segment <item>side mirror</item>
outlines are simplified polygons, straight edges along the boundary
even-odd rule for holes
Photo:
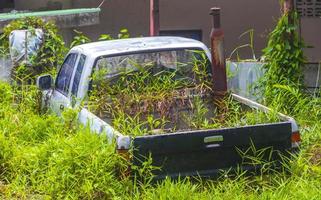
[[[44,90],[48,90],[52,88],[53,80],[52,76],[50,75],[41,75],[43,76],[39,76],[37,79],[37,83],[36,83],[38,88],[43,91]]]

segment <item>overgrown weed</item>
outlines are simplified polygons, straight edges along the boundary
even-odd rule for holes
[[[235,101],[229,94],[219,106],[215,101],[212,90],[212,85],[208,62],[204,56],[204,52],[197,52],[191,51],[184,54],[194,53],[194,59],[186,64],[181,63],[177,64],[177,69],[168,69],[154,63],[147,63],[143,65],[138,64],[133,60],[126,58],[119,65],[113,66],[116,70],[112,73],[106,69],[107,63],[121,58],[106,58],[103,65],[94,72],[92,79],[92,90],[90,91],[89,100],[87,104],[88,108],[112,125],[120,132],[126,135],[135,136],[178,132],[190,130],[211,129],[231,127],[238,127],[279,121],[277,112],[265,113],[257,110],[253,110],[246,108]],[[126,72],[126,68],[132,69]],[[124,62],[127,63],[124,68]],[[109,63],[109,68],[112,68]]]
[[[0,171],[1,195],[5,198],[20,198],[24,199],[37,198],[45,199],[49,198],[60,199],[66,198],[81,199],[107,199],[121,195],[124,189],[122,182],[117,179],[116,170],[123,161],[115,152],[115,146],[110,144],[105,136],[100,136],[91,133],[89,129],[82,127],[76,123],[75,112],[69,111],[63,114],[63,120],[57,117],[49,114],[40,115],[35,112],[33,107],[27,104],[30,100],[34,98],[33,93],[28,90],[20,91],[17,95],[13,87],[1,82],[2,90],[6,91],[1,93],[0,112]],[[23,93],[23,98],[19,98],[19,101],[15,101],[15,95],[20,96],[22,91]]]
[[[301,127],[302,141],[301,150],[295,159],[290,160],[284,167],[288,173],[276,172],[266,175],[247,177],[242,170],[233,178],[223,175],[218,181],[192,181],[188,178],[175,181],[168,178],[155,185],[151,185],[148,178],[140,183],[133,183],[127,179],[123,180],[118,179],[116,169],[123,166],[125,161],[115,154],[114,144],[110,145],[105,137],[91,134],[89,130],[75,123],[76,113],[68,110],[61,119],[47,113],[43,115],[37,115],[37,91],[33,86],[23,85],[10,86],[4,83],[0,83],[0,198],[5,199],[120,199],[274,199],[319,199],[321,194],[319,155],[321,147],[317,144],[321,141],[320,104],[320,99],[306,96],[298,89],[282,82],[272,83],[278,90],[274,95],[269,105],[279,111],[295,116]],[[233,123],[237,122],[241,125],[245,123],[256,124],[262,119],[269,117],[273,121],[275,115],[267,116],[263,112],[253,116],[250,112],[246,122],[242,121],[242,116],[230,117]],[[121,116],[118,121],[129,120],[124,128],[139,131],[143,130],[140,125],[132,127],[138,119]],[[265,170],[269,170],[269,162],[257,160],[261,156],[255,156],[262,153],[253,150],[255,154],[247,159],[267,165]],[[202,116],[206,109],[202,104],[196,104],[196,113]],[[232,113],[237,114],[241,108],[236,105],[229,109],[229,102],[226,107]],[[155,118],[149,118],[148,123],[155,127],[160,126]],[[149,176],[151,167],[148,162],[144,165],[147,170],[140,173]],[[199,124],[208,124],[208,122],[200,120],[195,126]],[[101,39],[109,39],[108,35]]]

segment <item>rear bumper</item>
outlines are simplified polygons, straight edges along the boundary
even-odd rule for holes
[[[289,169],[288,164],[291,160],[295,159],[297,154],[300,152],[299,148],[292,148],[282,152],[276,151],[270,160],[265,160],[260,164],[248,164],[252,161],[247,160],[245,165],[242,160],[235,160],[236,165],[232,166],[227,166],[220,168],[216,168],[213,165],[213,169],[201,170],[203,169],[197,170],[197,166],[194,165],[195,170],[191,170],[186,171],[186,168],[181,170],[176,166],[172,166],[168,165],[164,168],[160,167],[160,170],[153,170],[153,181],[160,181],[165,179],[169,177],[173,180],[177,180],[187,178],[191,178],[196,180],[203,179],[216,179],[228,177],[236,177],[240,175],[253,176],[278,172],[282,172],[286,173]],[[140,174],[132,170],[131,175],[135,180],[142,180],[145,178],[138,175]],[[200,166],[202,162],[200,159]],[[176,170],[172,170],[173,167]]]

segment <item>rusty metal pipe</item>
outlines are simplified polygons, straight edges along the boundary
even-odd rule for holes
[[[282,7],[282,11],[283,13],[281,14],[286,15],[287,15],[288,21],[289,24],[293,25],[294,24],[294,20],[293,16],[294,17],[291,13],[293,10],[294,12],[295,7],[294,0],[284,0]],[[295,30],[292,30],[289,34],[288,36],[290,40],[293,44],[294,34]]]
[[[283,5],[283,13],[286,14],[290,12],[294,9],[294,0],[284,0],[282,7]]]
[[[211,45],[212,63],[213,85],[213,91],[215,96],[222,97],[227,93],[227,82],[226,67],[225,63],[224,46],[224,33],[221,27],[220,12],[221,9],[216,7],[211,9],[210,15],[214,16],[213,17],[213,26],[211,32]]]
[[[157,36],[159,35],[160,25],[159,8],[159,0],[150,0],[150,36]]]

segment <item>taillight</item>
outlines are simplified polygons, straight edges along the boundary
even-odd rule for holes
[[[128,150],[121,149],[117,149],[118,156],[119,154],[126,162],[127,167],[123,168],[120,172],[120,178],[123,179],[124,179],[130,176],[131,174],[130,158],[130,154]]]
[[[117,149],[117,152],[124,160],[129,161],[130,159],[130,155],[128,150],[126,149]]]
[[[130,148],[131,138],[127,136],[119,136],[117,139],[117,153],[123,158],[126,163],[128,167],[125,167],[125,168],[121,170],[120,175],[122,179],[124,179],[130,176],[131,172],[130,162],[131,158],[130,152],[129,150]]]
[[[292,148],[298,148],[301,142],[301,137],[299,132],[293,132],[291,136]]]

